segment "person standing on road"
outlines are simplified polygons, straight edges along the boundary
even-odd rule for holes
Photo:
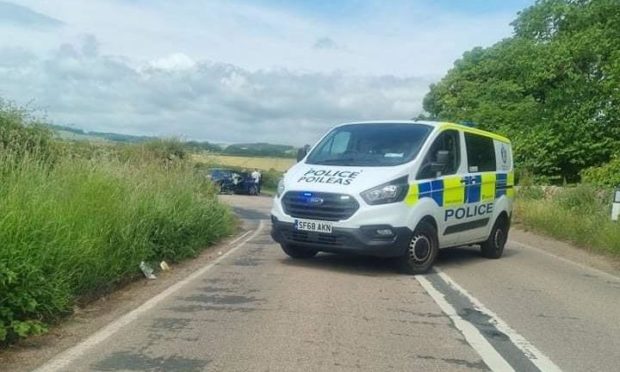
[[[262,176],[260,172],[257,168],[255,168],[251,175],[253,179],[256,186],[257,194],[260,194],[261,188],[261,176]]]

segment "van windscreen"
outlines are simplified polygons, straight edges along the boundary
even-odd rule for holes
[[[416,157],[422,146],[433,127],[422,124],[389,124],[379,123],[377,124],[351,124],[335,128],[314,148],[307,158],[306,163],[311,164],[353,166],[391,166],[403,164],[412,160]]]

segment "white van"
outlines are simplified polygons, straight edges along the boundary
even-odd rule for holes
[[[273,239],[280,244],[285,253],[294,258],[311,258],[319,252],[348,253],[398,258],[405,272],[416,274],[428,271],[441,248],[480,243],[484,257],[500,258],[509,233],[512,210],[514,177],[511,145],[508,139],[496,134],[453,123],[418,121],[349,122],[338,126],[327,133],[298,163],[288,170],[280,182],[271,213]]]

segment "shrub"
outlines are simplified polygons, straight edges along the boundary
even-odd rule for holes
[[[277,186],[279,181],[282,177],[283,173],[276,170],[272,168],[267,171],[263,171],[262,174],[262,178],[263,188],[267,189],[268,190],[273,190],[277,189]]]
[[[519,186],[517,193],[517,197],[520,198],[531,200],[539,200],[543,199],[545,195],[544,191],[541,187],[537,186],[521,186],[520,188]]]
[[[616,187],[620,185],[620,154],[618,154],[609,162],[601,166],[588,168],[581,173],[583,182],[598,186]]]
[[[600,199],[596,189],[589,185],[580,185],[573,187],[564,187],[553,199],[554,203],[559,207],[567,211],[578,213],[584,215],[597,213],[606,207],[605,203],[606,202]]]
[[[4,157],[3,161],[17,161],[26,157],[32,158],[47,163],[53,163],[58,158],[58,146],[53,140],[52,132],[25,110],[11,105],[0,99],[0,152],[12,155]]]
[[[532,172],[525,168],[516,168],[514,174],[515,172],[515,181],[518,185],[526,187],[534,185],[535,181],[535,178]]]

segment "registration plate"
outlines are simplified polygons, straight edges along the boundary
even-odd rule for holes
[[[306,220],[302,220],[296,219],[294,224],[295,230],[304,231],[317,232],[331,234],[333,226],[332,223],[321,221]]]

